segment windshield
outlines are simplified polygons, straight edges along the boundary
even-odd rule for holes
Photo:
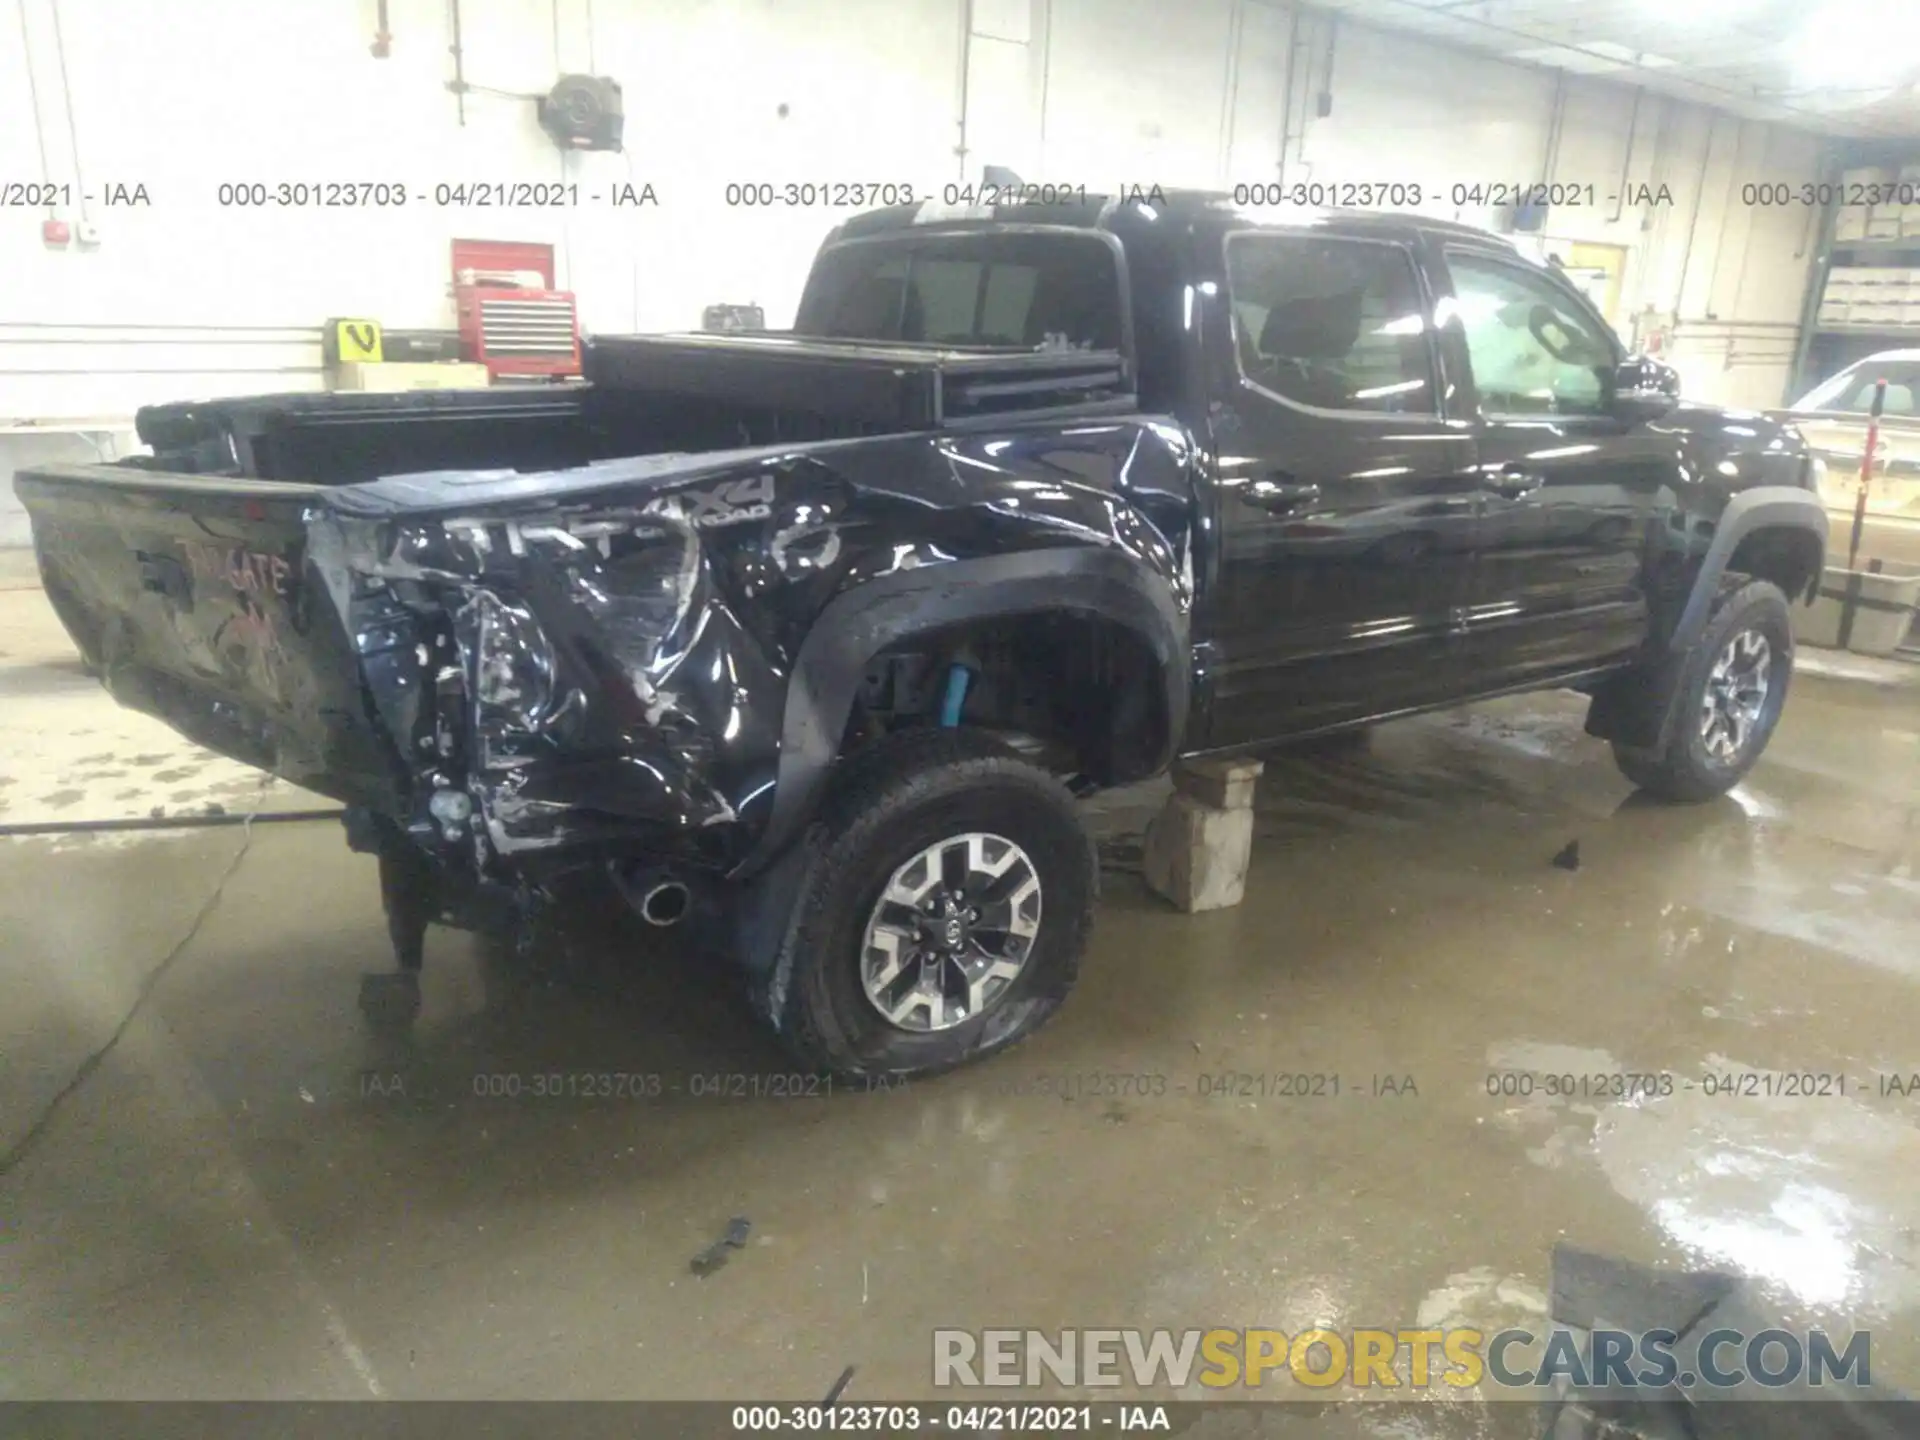
[[[1117,350],[1122,342],[1121,295],[1117,260],[1108,243],[1094,233],[995,232],[953,235],[914,235],[848,242],[825,249],[816,263],[797,314],[795,333],[819,337],[1027,350]]]
[[[1916,398],[1920,396],[1920,360],[1878,361],[1870,358],[1849,367],[1816,387],[1795,404],[1794,409],[1866,414],[1870,412],[1876,383],[1883,379],[1887,381],[1887,393],[1883,408],[1884,414],[1910,416],[1917,413]]]

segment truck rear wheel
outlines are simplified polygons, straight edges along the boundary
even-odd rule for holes
[[[930,1074],[1002,1049],[1036,1030],[1058,1008],[1075,978],[1089,931],[1098,878],[1097,854],[1065,785],[985,736],[954,728],[899,735],[848,761],[820,818],[800,843],[811,848],[770,997],[778,1028],[796,1056],[813,1069],[857,1079],[893,1079]]]
[[[1727,593],[1691,650],[1678,660],[1665,693],[1675,707],[1665,747],[1657,752],[1613,744],[1615,758],[1623,774],[1645,792],[1673,801],[1698,802],[1723,794],[1741,780],[1763,754],[1784,706],[1793,661],[1793,642],[1788,603],[1780,589],[1767,581],[1752,581]]]

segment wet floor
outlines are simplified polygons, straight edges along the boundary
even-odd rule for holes
[[[429,939],[423,1016],[405,1041],[370,1034],[355,1010],[358,975],[389,963],[372,865],[323,822],[89,840],[0,840],[0,1220],[0,1396],[819,1397],[850,1363],[867,1398],[927,1394],[935,1327],[1498,1327],[1545,1320],[1551,1253],[1563,1242],[1644,1264],[1747,1274],[1789,1322],[1873,1331],[1875,1379],[1920,1384],[1920,1097],[1882,1091],[1920,1071],[1920,690],[1889,668],[1878,683],[1802,674],[1768,759],[1731,798],[1686,810],[1640,803],[1581,725],[1575,696],[1538,695],[1381,728],[1364,747],[1269,763],[1245,905],[1184,918],[1144,891],[1126,834],[1141,807],[1107,804],[1105,900],[1078,992],[1047,1031],[989,1064],[885,1094],[775,1095],[787,1067],[717,977],[616,927],[588,927],[537,976],[448,931]],[[702,1279],[688,1265],[738,1215],[753,1227],[724,1268]],[[1671,1094],[1603,1094],[1613,1075],[1672,1076]],[[1840,1077],[1847,1093],[1781,1096],[1780,1075]],[[1320,1077],[1289,1098],[1277,1076]],[[1577,871],[1549,862],[1578,839]]]

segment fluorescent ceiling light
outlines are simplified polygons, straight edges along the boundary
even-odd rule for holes
[[[1920,5],[1913,0],[1829,0],[1817,8],[1789,43],[1786,52],[1797,84],[1811,89],[1868,91],[1897,84],[1920,68]]]
[[[1583,48],[1588,52],[1648,69],[1668,68],[1680,63],[1673,59],[1609,41],[1584,42]]]
[[[1898,93],[1899,86],[1882,85],[1868,88],[1824,88],[1790,92],[1788,98],[1795,109],[1824,114],[1840,115],[1869,108],[1889,99]]]
[[[1640,8],[1648,14],[1670,24],[1692,28],[1721,24],[1750,17],[1757,8],[1753,0],[1643,0]]]
[[[1562,69],[1576,73],[1612,73],[1624,68],[1621,62],[1599,58],[1582,50],[1566,46],[1552,45],[1511,52],[1504,57],[1509,60]]]
[[[1559,68],[1575,73],[1596,74],[1615,73],[1630,66],[1651,69],[1670,68],[1680,63],[1667,57],[1636,50],[1629,46],[1603,41],[1585,41],[1578,46],[1550,45],[1511,52],[1504,57],[1510,60]]]

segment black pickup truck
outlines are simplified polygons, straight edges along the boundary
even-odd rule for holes
[[[398,396],[296,395],[150,407],[137,417],[148,458],[22,471],[47,596],[114,695],[207,745],[346,802],[350,842],[377,853],[402,982],[412,983],[426,925],[540,912],[591,882],[660,926],[689,917],[738,959],[755,1005],[808,1065],[856,1077],[924,1073],[1007,1045],[1045,1020],[1073,982],[1091,921],[1098,866],[1074,797],[1155,774],[1179,758],[1251,750],[1505,692],[1568,686],[1592,695],[1588,723],[1639,787],[1681,801],[1723,793],[1755,763],[1781,714],[1793,656],[1788,605],[1818,582],[1828,526],[1801,438],[1763,415],[1681,404],[1672,370],[1631,356],[1568,280],[1487,233],[1420,217],[1249,214],[1216,195],[1185,193],[977,210],[901,207],[850,218],[822,246],[790,333],[597,339],[583,385]]]

